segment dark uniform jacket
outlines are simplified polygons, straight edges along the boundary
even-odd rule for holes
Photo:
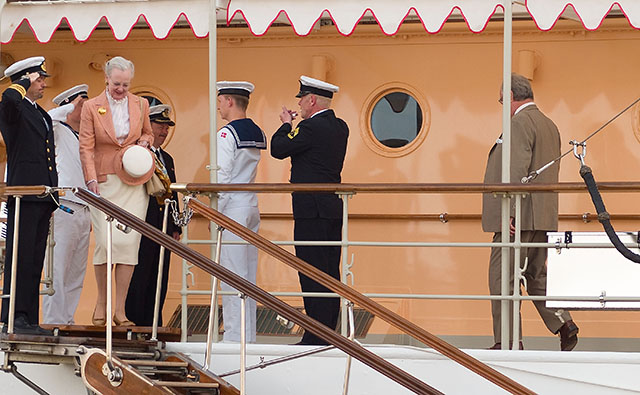
[[[560,137],[557,126],[534,105],[528,105],[511,118],[511,157],[510,178],[511,182],[520,184],[523,177],[536,170],[560,156]],[[529,231],[533,230],[550,231],[557,231],[558,221],[558,194],[551,192],[536,192],[522,199],[522,230]],[[486,232],[501,232],[501,196],[493,196],[493,194],[483,194],[482,228]],[[502,143],[497,143],[492,147],[488,158],[484,181],[486,183],[501,183]],[[558,183],[559,161],[537,176],[531,183]],[[511,199],[511,217],[515,214],[515,199]]]
[[[347,124],[342,120],[336,117],[333,110],[326,110],[300,122],[294,130],[290,123],[284,123],[272,137],[271,142],[271,155],[278,159],[291,158],[291,183],[340,183],[349,132]],[[300,193],[292,193],[294,219],[305,218],[342,218],[342,201],[335,193],[318,193],[314,194]]]
[[[45,110],[38,105],[34,105],[22,95],[20,87],[27,91],[31,83],[28,79],[16,81],[3,92],[0,104],[0,128],[6,147],[8,159],[7,186],[28,185],[35,185],[58,186],[58,178],[55,160],[55,150],[52,120]],[[23,200],[30,201],[43,202],[44,200],[35,196],[26,196]],[[54,204],[49,197],[46,202]]]
[[[159,203],[155,197],[150,197],[149,203],[146,216],[146,222],[161,230],[164,213],[164,203]],[[161,150],[162,159],[164,160],[165,168],[172,183],[176,182],[174,161],[171,155],[163,150]],[[174,224],[172,216],[173,211],[170,208],[167,226],[167,234],[172,235],[174,231],[181,233],[181,228]],[[179,202],[176,192],[173,192],[171,199]]]

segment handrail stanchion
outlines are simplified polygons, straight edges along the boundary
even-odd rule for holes
[[[353,341],[355,337],[355,322],[353,308],[353,303],[350,301],[346,301],[346,306],[348,310],[349,326],[349,334],[348,336],[349,340]],[[352,356],[347,354],[347,359],[344,378],[343,391],[343,395],[347,395],[348,393],[351,366],[352,362]]]
[[[106,283],[107,287],[106,288],[107,295],[106,296],[106,346],[107,362],[111,368],[112,364],[112,304],[112,251],[113,217],[107,215],[106,219],[107,223],[107,230],[106,239],[107,247],[106,256],[107,260],[106,265],[107,276]]]
[[[241,300],[241,340],[240,371],[240,391],[241,395],[246,395],[246,301],[247,297],[244,293],[240,293],[239,296]]]
[[[520,341],[520,306],[521,302],[520,297],[520,279],[521,269],[520,265],[521,255],[521,210],[522,194],[516,194],[515,199],[515,224],[514,247],[513,274],[513,291],[512,310],[513,324],[510,350],[518,350]]]
[[[180,342],[187,342],[188,320],[187,310],[188,310],[187,298],[189,293],[187,283],[187,277],[190,273],[189,268],[189,264],[186,259],[182,259],[181,291],[181,337]],[[182,241],[184,244],[188,244],[188,226],[184,226],[182,233]]]
[[[343,204],[343,212],[342,216],[343,222],[342,228],[341,247],[341,282],[347,285],[347,276],[351,274],[350,267],[348,263],[348,199],[355,194],[351,192],[338,192],[338,194],[342,200]],[[340,297],[341,311],[341,335],[346,336],[348,332],[346,298]]]
[[[54,264],[54,249],[56,242],[55,243],[54,226],[54,219],[52,218],[49,225],[49,234],[47,240],[46,259],[46,263],[42,283],[45,287],[45,294],[50,296],[54,294],[55,290],[53,284],[53,280],[54,274],[53,270]]]
[[[216,276],[213,276],[212,283],[211,297],[208,328],[207,335],[207,344],[206,348],[204,369],[209,369],[210,364],[212,341],[213,343],[214,332],[215,330],[215,336],[217,341],[217,314],[216,314],[218,307],[217,301],[218,297],[217,289],[219,280]],[[220,264],[220,258],[222,239],[222,235],[224,228],[218,225],[217,230],[217,237],[216,256],[215,263]]]
[[[151,340],[153,341],[157,340],[158,325],[159,319],[159,311],[161,294],[161,290],[163,278],[164,262],[165,248],[162,244],[160,245],[159,260],[156,287],[154,309],[153,321],[152,328],[152,335]],[[166,234],[167,230],[167,226],[169,206],[170,200],[165,198],[164,203],[164,212],[163,219],[162,232]]]
[[[504,244],[510,243],[510,195],[506,192],[502,197],[502,201],[501,216],[502,220],[501,225],[501,242]],[[508,289],[509,285],[510,255],[510,247],[501,247],[501,297],[511,296]],[[501,309],[501,349],[505,350],[509,349],[509,331],[510,327],[509,323],[510,303],[509,299],[502,299],[500,307]]]
[[[17,273],[18,244],[21,200],[22,196],[15,196],[14,230],[12,244],[12,254],[11,277],[10,288],[9,305],[8,328],[8,333],[10,334],[14,333],[15,310],[15,305]]]

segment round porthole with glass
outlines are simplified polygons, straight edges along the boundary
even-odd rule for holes
[[[415,150],[424,139],[427,133],[429,122],[429,109],[425,100],[421,100],[416,92],[410,88],[396,83],[379,89],[368,99],[365,113],[366,131],[365,140],[371,149],[385,156],[403,156]]]

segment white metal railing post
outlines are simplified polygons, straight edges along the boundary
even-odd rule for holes
[[[348,250],[349,246],[348,233],[348,224],[349,226],[348,217],[348,200],[355,194],[351,192],[346,193],[338,193],[343,203],[343,212],[342,217],[343,223],[342,227],[341,248],[341,282],[347,285],[347,277],[351,275],[350,266],[348,262]],[[340,314],[341,330],[341,335],[346,336],[348,330],[347,319],[347,310],[346,299],[341,297],[340,300],[341,310]]]
[[[164,245],[160,244],[158,271],[157,276],[155,297],[154,310],[152,329],[152,335],[151,340],[155,341],[157,338],[161,292],[161,290],[163,279],[164,261],[165,249]],[[167,230],[168,215],[170,199],[164,199],[164,213],[163,217],[162,230],[163,234],[166,234]]]
[[[10,288],[8,322],[8,333],[10,334],[14,332],[15,311],[15,297],[17,278],[17,272],[18,244],[20,221],[20,214],[21,200],[22,196],[15,196],[14,228],[12,244],[12,254],[11,275]]]
[[[515,224],[514,247],[513,274],[513,290],[512,311],[513,323],[511,341],[511,350],[519,350],[520,334],[520,307],[521,303],[520,299],[520,280],[521,268],[520,264],[521,258],[521,210],[522,194],[516,194],[515,199]]]
[[[54,263],[54,248],[56,243],[55,241],[54,226],[55,218],[56,213],[50,220],[49,229],[49,234],[47,239],[46,260],[45,258],[46,264],[44,270],[43,278],[41,282],[45,287],[43,294],[51,296],[55,294],[55,290],[53,282],[54,273],[53,269]]]
[[[503,47],[503,98],[502,121],[502,141],[501,182],[506,183],[510,183],[511,145],[511,82],[512,60],[512,0],[504,0]],[[510,248],[502,248],[501,261],[501,295],[504,296],[508,295],[509,278],[508,277],[510,266],[509,262],[510,258]],[[509,301],[502,299],[501,306],[501,347],[503,350],[508,348],[508,327]],[[509,220],[510,204],[507,193],[502,198],[502,243],[510,242],[509,227]]]
[[[246,323],[246,302],[247,296],[241,292],[238,296],[239,296],[241,300],[241,341],[240,348],[241,346],[240,367],[240,391],[241,395],[246,395]]]
[[[504,244],[501,248],[501,294],[502,297],[510,296],[509,287],[510,257],[511,249],[508,245],[510,242],[510,194],[504,194],[502,198],[502,211],[501,242]],[[501,299],[501,310],[501,349],[505,350],[509,348],[509,331],[510,327],[509,323],[510,303],[509,299]]]
[[[190,273],[190,266],[186,259],[182,259],[181,292],[180,290],[181,295],[181,342],[187,342],[188,318],[188,309],[187,298],[189,292],[187,282],[187,277]],[[182,233],[182,242],[188,245],[188,226],[184,225]]]
[[[214,338],[214,335],[217,343],[218,333],[217,326],[218,294],[217,290],[219,281],[217,277],[213,276],[212,281],[209,320],[207,334],[207,343],[206,347],[204,368],[209,370],[211,354],[211,349]],[[221,251],[223,227],[217,226],[217,239],[215,263],[219,264]]]
[[[106,216],[107,227],[106,242],[107,246],[106,257],[107,258],[106,267],[106,311],[105,310],[106,318],[106,345],[107,363],[112,367],[112,291],[112,246],[113,224],[113,218],[109,216]]]
[[[349,340],[353,341],[355,337],[355,322],[353,308],[354,304],[350,301],[346,301],[346,306],[348,310],[349,326],[349,332],[348,336]],[[343,395],[347,395],[349,386],[351,366],[352,364],[352,359],[351,355],[347,355],[343,387]]]

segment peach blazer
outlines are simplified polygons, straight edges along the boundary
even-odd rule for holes
[[[99,96],[90,99],[85,102],[82,109],[79,135],[80,155],[85,181],[95,180],[99,182],[105,182],[108,174],[115,174],[114,159],[122,148],[136,143],[140,141],[147,141],[151,147],[153,138],[149,116],[149,106],[148,101],[128,92],[128,100],[130,129],[129,134],[124,142],[120,144],[115,136],[112,113],[104,90]]]

